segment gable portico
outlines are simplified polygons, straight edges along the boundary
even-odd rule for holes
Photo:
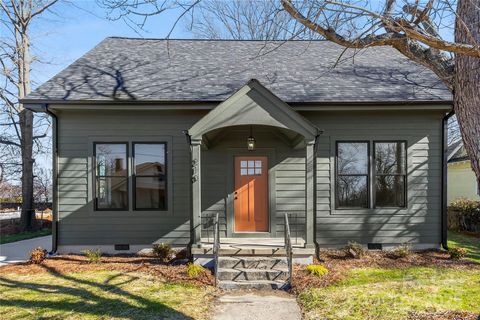
[[[315,151],[320,131],[312,124],[256,80],[250,80],[248,83],[194,124],[188,131],[191,148],[192,182],[192,244],[200,247],[202,239],[202,215],[208,205],[201,204],[205,194],[215,192],[209,188],[202,190],[202,179],[208,176],[202,170],[209,158],[204,153],[219,151],[223,142],[224,157],[219,166],[223,165],[226,185],[224,199],[225,235],[229,237],[268,237],[273,238],[277,237],[278,225],[276,200],[278,183],[275,179],[276,168],[289,161],[289,154],[296,159],[298,172],[302,172],[305,177],[298,177],[297,183],[304,184],[295,194],[298,204],[304,207],[301,224],[306,247],[314,247],[315,221]],[[247,231],[249,222],[254,223],[267,207],[268,207],[268,232],[239,232],[239,215],[246,215]],[[257,191],[264,186],[259,186],[260,176],[250,179],[246,186],[238,183],[239,176],[248,176],[250,171],[255,175],[255,170],[262,172],[257,166],[267,166],[268,178],[268,192],[264,193]],[[247,150],[247,139],[252,131],[263,133],[263,143],[253,150]],[[242,200],[246,209],[242,209],[242,205],[238,205]],[[243,200],[242,192],[248,193]],[[213,162],[220,159],[215,156]],[[249,187],[251,191],[242,191]],[[234,164],[236,157],[239,162]],[[263,163],[259,156],[265,159]],[[261,206],[266,201],[267,206]],[[255,165],[250,169],[249,164]],[[245,214],[240,211],[247,210]]]

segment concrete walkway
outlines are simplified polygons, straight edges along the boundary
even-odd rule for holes
[[[285,294],[276,294],[270,295],[266,292],[261,294],[227,295],[220,297],[215,308],[212,319],[215,320],[271,320],[301,320],[301,311],[295,299]]]
[[[11,263],[20,262],[28,260],[31,250],[38,247],[41,247],[49,251],[51,250],[52,240],[52,236],[44,236],[31,239],[14,242],[0,245],[0,266]]]

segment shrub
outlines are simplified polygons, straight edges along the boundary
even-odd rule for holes
[[[408,244],[402,244],[391,250],[388,254],[388,256],[394,259],[398,259],[406,257],[410,254],[410,248]]]
[[[164,243],[160,243],[158,244],[154,244],[153,247],[153,251],[154,255],[158,257],[162,262],[169,262],[173,257],[175,253],[170,244]]]
[[[99,249],[95,250],[86,249],[88,250],[84,250],[83,252],[89,261],[89,263],[100,263],[102,254],[100,250]]]
[[[450,259],[455,260],[459,260],[465,257],[467,253],[467,251],[465,248],[457,247],[453,247],[448,249],[448,251],[450,255]]]
[[[41,264],[45,259],[47,255],[47,250],[43,249],[42,247],[38,247],[38,248],[33,249],[30,254],[30,262],[34,264]]]
[[[347,256],[353,258],[360,258],[364,256],[365,255],[365,251],[364,247],[360,244],[356,242],[352,241],[349,241],[345,247],[343,249]]]
[[[461,231],[480,232],[480,201],[475,201],[464,198],[460,198],[455,200],[449,205],[448,210],[448,224],[449,228],[454,230]]]
[[[305,267],[305,270],[310,274],[319,277],[321,277],[327,274],[329,271],[325,266],[321,265],[309,265]]]
[[[189,263],[187,266],[187,268],[186,273],[189,278],[197,278],[202,275],[205,274],[206,274],[207,270],[203,266],[195,264]]]

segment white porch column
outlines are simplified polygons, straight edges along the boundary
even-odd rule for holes
[[[201,140],[191,140],[191,149],[192,183],[192,213],[191,217],[192,221],[192,232],[191,239],[194,246],[201,246],[201,179]]]
[[[316,199],[316,167],[315,140],[313,141],[308,141],[306,147],[306,211],[305,234],[305,246],[311,248],[315,248],[315,239]]]

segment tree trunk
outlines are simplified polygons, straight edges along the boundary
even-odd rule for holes
[[[33,113],[29,110],[25,109],[21,111],[20,118],[20,125],[22,138],[23,142],[21,146],[22,166],[22,201],[21,224],[21,228],[24,230],[32,230],[34,227],[34,216],[35,212],[34,208],[33,191],[33,164],[34,162],[32,158],[33,144]]]
[[[480,188],[480,59],[457,54],[455,58],[454,106],[454,109],[457,116],[465,146],[470,158],[472,167],[476,175],[478,184]],[[457,15],[455,30],[455,41],[459,43],[480,44],[480,0],[458,0]]]
[[[21,228],[24,230],[30,230],[34,228],[34,218],[33,181],[33,165],[34,161],[32,157],[33,153],[33,112],[29,110],[24,109],[20,103],[19,107],[20,113],[19,117],[20,122],[21,144],[22,170],[22,199]],[[17,62],[18,74],[18,98],[21,99],[31,92],[30,75],[30,44],[27,24],[19,22],[16,29]]]

